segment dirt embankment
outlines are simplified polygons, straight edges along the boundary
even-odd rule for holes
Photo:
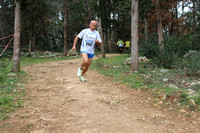
[[[115,83],[108,77],[101,75],[94,71],[89,70],[86,76],[87,82],[80,82],[76,74],[78,66],[80,65],[81,59],[74,59],[76,60],[49,62],[45,63],[37,64],[23,68],[24,71],[30,74],[30,78],[25,85],[27,92],[24,108],[17,109],[14,113],[11,114],[10,119],[0,122],[0,125],[5,125],[0,127],[0,131],[4,132],[21,133],[25,132],[29,133],[200,133],[200,120],[197,114],[193,114],[189,117],[182,117],[186,114],[181,114],[175,111],[161,110],[160,108],[152,107],[148,100],[148,96],[143,92],[131,89],[117,83]]]

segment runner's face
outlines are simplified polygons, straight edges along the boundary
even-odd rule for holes
[[[97,27],[97,23],[95,22],[94,22],[90,23],[89,27],[90,25],[90,30],[92,31],[96,29]]]

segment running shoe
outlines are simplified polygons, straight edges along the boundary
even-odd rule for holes
[[[85,80],[83,76],[79,76],[79,77],[82,82],[86,82],[86,78]]]
[[[80,66],[78,69],[77,75],[79,78],[82,74],[83,70],[80,69]]]

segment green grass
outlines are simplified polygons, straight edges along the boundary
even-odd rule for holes
[[[23,106],[24,97],[26,93],[23,83],[26,81],[28,74],[22,71],[18,73],[15,73],[15,76],[8,76],[9,72],[10,73],[12,66],[12,62],[10,58],[0,58],[0,120],[4,120],[9,118],[9,113],[15,111],[16,108],[19,108]],[[20,62],[21,66],[25,66],[37,63],[47,62],[51,61],[66,60],[72,59],[80,57],[81,56],[78,56],[74,57],[63,57],[45,58],[34,58],[32,57],[28,58],[22,57],[20,58]]]
[[[25,93],[25,91],[22,84],[25,80],[26,75],[24,72],[16,73],[16,75],[14,76],[8,76],[8,74],[12,72],[10,72],[12,66],[11,63],[10,59],[6,58],[1,58],[0,61],[0,98],[0,120],[7,119],[8,119],[8,115],[7,114],[15,110],[16,108],[21,107],[22,99],[21,97],[23,97]]]
[[[183,105],[188,104],[186,105],[190,104],[189,100],[192,99],[185,96],[186,97],[183,96],[188,94],[186,93],[188,89],[192,89],[196,91],[199,95],[196,97],[191,98],[194,99],[198,107],[200,104],[200,92],[199,85],[189,86],[184,82],[191,83],[199,80],[199,77],[190,77],[186,76],[184,72],[181,70],[174,70],[176,69],[167,70],[167,72],[162,72],[161,69],[163,68],[157,68],[154,64],[150,63],[140,63],[140,68],[139,72],[135,73],[131,73],[131,67],[125,63],[126,59],[130,57],[130,55],[122,55],[118,56],[109,58],[103,58],[96,60],[93,61],[92,65],[92,69],[97,71],[102,74],[111,77],[116,82],[121,82],[134,89],[141,89],[149,92],[153,95],[155,99],[159,98],[160,95],[164,95],[168,98],[165,99],[167,100],[173,97],[171,96],[177,96],[175,97],[180,99],[176,101],[179,102]],[[168,81],[164,83],[163,79],[168,79]],[[173,88],[172,85],[179,87],[177,88]],[[170,101],[165,101],[166,103]],[[178,103],[173,103],[176,104]]]

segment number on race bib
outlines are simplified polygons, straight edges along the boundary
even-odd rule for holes
[[[86,46],[92,46],[93,41],[91,40],[86,40]]]

